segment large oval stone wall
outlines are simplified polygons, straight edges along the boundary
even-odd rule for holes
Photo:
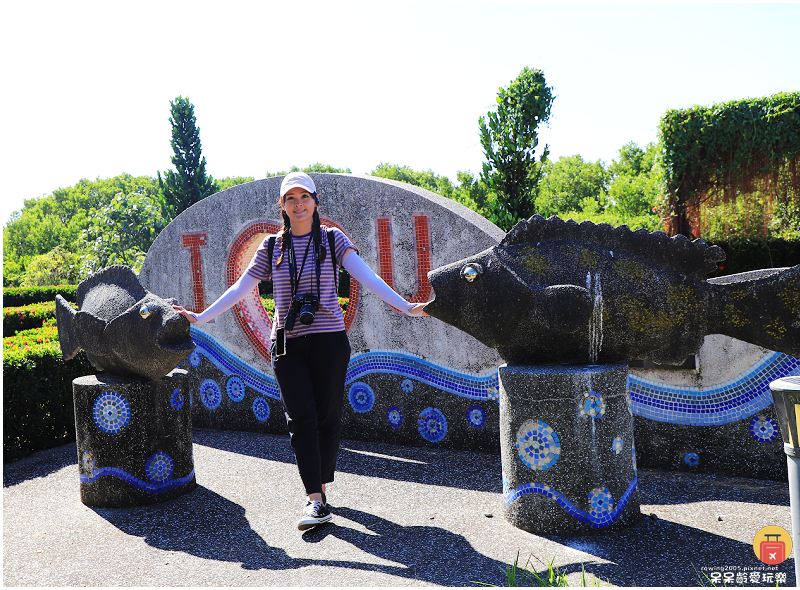
[[[439,446],[499,453],[498,367],[502,362],[497,353],[457,329],[431,317],[409,318],[395,312],[353,280],[345,320],[353,351],[346,384],[343,437],[418,446]],[[707,336],[693,370],[631,369],[628,381],[631,405],[635,418],[636,458],[641,466],[784,479],[787,470],[768,386],[771,380],[800,372],[800,360],[717,335]],[[325,223],[339,227],[355,242],[365,262],[410,301],[426,301],[431,294],[426,272],[497,244],[504,235],[499,228],[458,203],[405,183],[358,175],[312,174],[321,196],[320,212]],[[263,237],[281,227],[277,204],[281,176],[237,186],[212,196],[183,212],[160,234],[148,253],[139,278],[147,289],[163,297],[174,297],[195,312],[209,305],[237,279]],[[195,426],[235,430],[280,433],[287,431],[266,345],[272,325],[255,291],[240,304],[211,323],[191,330],[197,349],[183,367],[188,370]]]

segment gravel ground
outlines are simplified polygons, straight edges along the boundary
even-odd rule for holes
[[[194,432],[194,458],[199,488],[181,498],[148,507],[121,509],[94,509],[80,503],[76,447],[72,444],[40,453],[3,467],[3,585],[10,586],[391,586],[422,585],[471,586],[473,581],[505,585],[503,569],[517,558],[542,575],[548,560],[566,572],[571,585],[581,585],[584,567],[587,581],[616,586],[711,586],[702,574],[724,569],[786,575],[790,585],[794,583],[794,562],[791,558],[771,570],[756,559],[752,543],[758,530],[772,524],[791,531],[788,483],[639,469],[642,518],[627,530],[582,536],[538,536],[514,528],[503,519],[500,459],[498,455],[343,441],[336,481],[329,486],[328,497],[334,512],[333,522],[301,534],[295,526],[305,501],[287,437],[249,433],[200,430]],[[748,586],[775,585],[751,580],[748,576]]]

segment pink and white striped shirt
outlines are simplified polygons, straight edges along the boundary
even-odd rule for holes
[[[334,270],[328,252],[329,242],[324,230],[333,233],[338,273],[344,254],[348,248],[358,251],[348,237],[338,228],[322,226],[321,241],[321,249],[327,252],[321,263],[320,287],[321,291],[320,304],[312,324],[306,326],[296,319],[292,331],[285,334],[288,339],[314,333],[344,331],[345,327],[342,313],[338,302]],[[281,254],[282,237],[278,235],[274,247],[272,261],[267,261],[269,236],[266,236],[244,272],[257,280],[273,280],[273,294],[275,301],[275,313],[271,338],[275,340],[277,328],[282,327],[292,299],[291,278],[287,254],[277,271],[275,265]],[[313,234],[309,233],[302,236],[292,236],[296,259],[297,272],[302,268],[297,295],[309,293],[318,294],[314,260],[313,243],[309,244]],[[308,245],[308,253],[304,266],[303,259]]]

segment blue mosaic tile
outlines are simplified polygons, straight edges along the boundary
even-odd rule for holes
[[[412,393],[413,389],[413,382],[409,379],[404,379],[401,384],[401,387],[404,392],[408,394]]]
[[[428,441],[438,443],[444,438],[447,432],[447,423],[445,417],[441,411],[436,408],[430,407],[425,409],[420,413],[418,421],[418,428],[420,435]]]
[[[179,478],[166,480],[159,483],[148,482],[141,480],[119,468],[104,467],[104,468],[95,469],[94,475],[89,476],[85,474],[79,474],[79,481],[82,483],[91,483],[102,477],[110,476],[117,477],[129,483],[142,490],[153,493],[160,493],[189,483],[194,479],[195,475],[194,468],[187,476]]]
[[[761,442],[772,442],[777,436],[779,431],[779,427],[774,419],[768,416],[758,415],[752,418],[749,424],[749,432],[755,439]]]
[[[219,386],[213,379],[205,379],[200,386],[200,398],[203,404],[210,410],[214,410],[221,404],[221,391]]]
[[[473,406],[467,410],[467,417],[470,424],[474,427],[478,428],[482,427],[485,423],[486,418],[484,410],[478,406]]]
[[[162,483],[171,477],[173,470],[173,462],[170,456],[162,451],[153,455],[147,460],[145,470],[148,478],[152,482],[157,483]]]
[[[692,466],[699,464],[699,457],[695,452],[686,453],[684,458],[684,462],[689,465]]]
[[[234,376],[228,379],[226,386],[227,393],[231,400],[235,402],[241,402],[245,395],[245,386],[243,381],[238,377]]]
[[[184,399],[181,393],[179,388],[177,388],[171,393],[170,401],[171,407],[177,411],[180,411],[182,408],[184,403]]]
[[[115,392],[107,391],[100,395],[95,401],[93,407],[93,418],[96,425],[104,432],[111,434],[116,434],[126,427],[130,420],[131,416],[130,406],[123,396]]]
[[[252,409],[253,413],[258,420],[263,422],[268,419],[270,414],[270,410],[268,402],[262,397],[256,397],[252,405]]]
[[[191,367],[196,368],[200,367],[201,361],[201,357],[197,350],[193,350],[189,357],[189,362]]]
[[[561,449],[559,436],[549,425],[540,420],[527,420],[518,428],[516,438],[516,446],[519,458],[526,466],[533,470],[545,470],[554,466],[560,458]]]
[[[662,422],[701,426],[721,425],[745,419],[773,404],[769,383],[784,376],[800,374],[800,359],[777,352],[773,352],[766,355],[746,372],[729,381],[712,388],[682,387],[671,387],[641,378],[629,375],[628,381],[632,410],[635,415]]]
[[[624,438],[619,436],[614,439],[611,449],[617,455],[621,453],[624,445]]]
[[[375,395],[371,387],[369,387],[366,383],[358,382],[350,386],[348,393],[348,400],[353,410],[359,413],[366,413],[370,411],[374,405],[375,401]]]
[[[596,528],[602,528],[608,526],[617,520],[623,511],[631,495],[638,485],[638,478],[634,478],[617,504],[613,507],[613,500],[607,488],[597,488],[588,494],[590,512],[584,511],[571,502],[562,494],[546,485],[535,483],[526,483],[512,489],[503,475],[503,497],[505,506],[508,506],[524,494],[537,493],[553,500],[569,514],[578,520]]]
[[[606,407],[606,403],[602,395],[592,391],[584,393],[584,399],[580,409],[580,415],[600,418],[604,415]]]
[[[391,407],[387,412],[387,419],[391,426],[395,427],[399,427],[402,423],[402,419],[403,419],[401,410],[395,407]]]

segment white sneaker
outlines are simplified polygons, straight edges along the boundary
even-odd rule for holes
[[[332,516],[329,510],[320,501],[311,501],[309,500],[305,506],[302,518],[298,521],[298,530],[305,530],[327,522],[331,520]]]

